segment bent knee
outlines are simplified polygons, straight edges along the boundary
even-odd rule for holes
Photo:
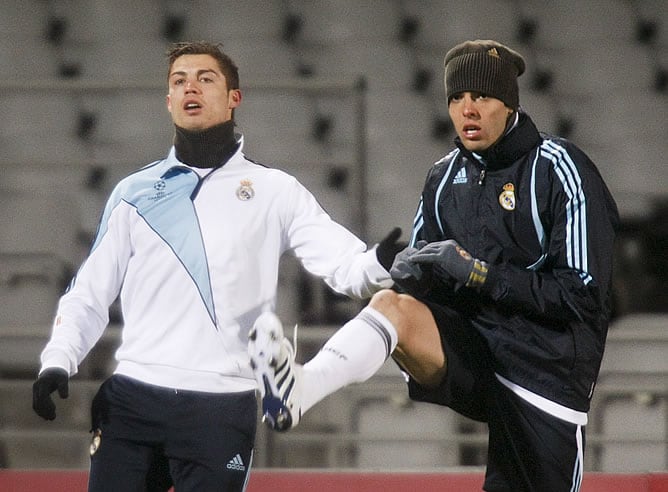
[[[389,289],[385,289],[374,294],[368,305],[378,311],[390,320],[395,326],[399,330],[417,316],[421,314],[425,314],[429,313],[428,308],[421,302],[409,295],[399,293]]]
[[[369,306],[386,315],[386,316],[394,311],[398,311],[402,309],[401,306],[405,303],[402,297],[410,297],[403,294],[400,294],[390,289],[384,289],[374,294],[369,302]]]

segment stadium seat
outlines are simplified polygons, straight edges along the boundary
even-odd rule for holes
[[[652,87],[652,65],[651,54],[643,47],[617,41],[609,41],[604,44],[588,44],[580,45],[576,48],[550,48],[537,51],[536,60],[540,68],[549,68],[555,73],[554,82],[554,89],[560,97],[569,97],[573,95],[590,95],[600,93],[603,85],[606,91],[622,89],[634,89],[648,92]]]
[[[594,453],[598,460],[597,467],[603,471],[648,471],[665,470],[668,463],[668,451],[664,443],[668,440],[668,350],[668,316],[662,313],[650,314],[628,314],[613,322],[609,328],[606,350],[592,404],[592,417],[591,428],[596,438],[592,437]]]
[[[668,313],[633,313],[614,320],[609,327],[606,351],[601,368],[601,374],[624,372],[653,373],[668,373],[668,357],[665,356],[668,351]]]
[[[438,107],[434,107],[434,103],[427,97],[422,94],[410,92],[405,89],[395,89],[391,88],[383,89],[379,88],[367,93],[367,121],[368,135],[371,140],[385,136],[394,138],[407,139],[415,136],[424,138],[430,135],[433,117],[438,111]],[[442,107],[446,107],[445,95],[444,94],[439,102]]]
[[[98,41],[115,42],[130,39],[156,39],[160,37],[162,22],[166,4],[160,0],[145,0],[138,2],[131,0],[118,0],[111,3],[104,0],[65,0],[54,2],[48,2],[50,10],[56,16],[64,18],[66,22],[66,34],[65,39],[68,44],[80,44],[89,45]],[[131,57],[131,51],[126,54]]]
[[[386,469],[395,470],[413,468],[423,469],[457,466],[459,462],[459,448],[457,444],[444,444],[441,440],[457,432],[457,415],[447,408],[429,404],[385,401],[361,401],[356,409],[357,432],[365,439],[359,443],[356,450],[357,466],[364,469]]]
[[[555,134],[557,131],[557,122],[558,108],[561,103],[556,103],[552,97],[538,92],[525,89],[520,95],[520,105],[530,116],[540,131]]]
[[[411,0],[402,3],[406,14],[418,20],[419,24],[416,39],[417,45],[423,48],[431,48],[441,51],[442,58],[447,50],[455,44],[470,39],[494,39],[501,42],[512,44],[517,27],[517,13],[513,6],[504,0],[476,0],[465,2],[454,0]]]
[[[223,32],[221,38],[224,49],[238,65],[240,82],[242,89],[255,82],[265,85],[272,82],[277,83],[295,78],[298,73],[298,58],[290,47],[279,40],[253,39],[244,39],[232,37]]]
[[[24,37],[36,37],[43,34],[48,7],[46,2],[5,2],[3,6],[3,14],[0,18],[0,36],[14,37],[17,39]]]
[[[2,308],[0,312],[0,326],[48,325],[52,322],[58,298],[62,292],[67,278],[67,271],[64,265],[51,256],[45,255],[8,254],[0,252],[0,304]],[[17,355],[14,350],[10,350],[4,343],[2,350],[13,358],[21,359],[22,355]]]
[[[234,114],[240,126],[244,128],[244,134],[248,133],[256,135],[260,138],[274,134],[281,134],[285,138],[310,136],[313,120],[317,113],[315,99],[302,92],[295,90],[269,90],[251,87],[242,91],[244,95],[241,104]]]
[[[292,2],[291,7],[292,12],[301,16],[303,20],[303,29],[300,40],[309,45],[325,48],[329,46],[357,42],[361,45],[387,42],[396,38],[399,25],[399,12],[396,1],[388,0],[373,0],[362,2],[351,0],[340,0],[336,2],[325,0],[312,0],[307,2]]]
[[[88,469],[90,461],[89,447],[90,443],[90,436],[87,429],[81,429],[76,432],[69,430],[65,431],[47,430],[0,430],[0,444],[4,444],[8,467],[16,469],[60,469],[69,468]]]
[[[609,49],[614,53],[614,45],[620,43],[628,45],[634,41],[636,15],[632,3],[624,0],[590,0],[586,2],[573,2],[567,0],[522,1],[522,9],[524,15],[537,21],[535,45],[543,49],[570,49],[574,47],[578,50],[596,46],[602,50]]]
[[[371,91],[387,89],[407,89],[412,85],[414,70],[411,51],[407,48],[394,43],[381,40],[366,41],[361,39],[345,41],[313,47],[301,47],[299,51],[302,61],[307,65],[313,67],[314,75],[320,78],[326,78],[344,82],[349,81],[355,82],[364,79]]]
[[[66,91],[33,90],[28,92],[17,87],[3,92],[0,96],[0,103],[4,107],[5,117],[0,124],[0,141],[3,145],[3,152],[0,160],[19,162],[68,162],[74,160],[80,161],[86,157],[86,149],[76,136],[77,128],[77,116],[79,108],[76,96]]]
[[[665,185],[668,175],[663,159],[666,144],[662,140],[656,139],[635,140],[631,138],[627,139],[621,139],[616,142],[587,142],[583,144],[588,154],[594,159],[615,195],[619,194],[621,199],[625,195],[634,195],[643,196],[650,200],[659,198],[665,194]]]
[[[657,28],[657,41],[656,39],[657,48],[665,53],[668,49],[668,10],[663,0],[644,0],[641,2],[636,2],[635,5],[638,10],[639,16],[642,19],[656,22]]]
[[[441,142],[433,140],[430,135],[417,136],[408,134],[404,137],[390,134],[370,137],[368,153],[368,176],[369,182],[367,186],[370,192],[394,190],[398,188],[410,189],[415,191],[415,205],[427,174],[433,164],[455,147],[451,141]]]
[[[249,0],[241,2],[222,2],[215,0],[191,0],[183,10],[186,17],[186,24],[183,39],[194,41],[203,39],[224,43],[227,39],[234,40],[252,41],[262,39],[270,50],[269,44],[277,42],[280,38],[282,32],[284,16],[288,14],[282,2],[268,2],[261,0]]]
[[[39,193],[3,189],[0,195],[0,230],[4,231],[0,237],[0,262],[2,266],[0,277],[0,296],[3,300],[0,321],[4,324],[28,324],[51,323],[57,299],[75,266],[82,258],[77,242],[79,229],[78,210],[70,196],[63,193]]]
[[[2,77],[22,85],[27,77],[34,79],[47,79],[58,75],[59,65],[51,47],[44,42],[38,35],[28,35],[24,33],[10,36],[5,30],[0,35],[0,64],[4,67],[6,72]]]
[[[51,335],[51,328],[55,311],[56,303],[54,302],[51,308],[50,319],[44,322],[22,321],[12,324],[0,322],[0,383],[6,379],[34,379],[40,368],[40,355]],[[110,376],[115,366],[114,354],[120,343],[120,331],[118,325],[110,324],[79,366],[75,381],[97,381]],[[26,292],[23,300],[32,299],[34,294]]]
[[[89,429],[91,424],[90,407],[93,398],[99,386],[99,381],[81,380],[76,376],[69,382],[69,395],[67,399],[61,399],[55,394],[57,409],[57,418],[53,421],[46,421],[34,413],[31,408],[32,398],[32,379],[0,379],[0,429],[10,429],[17,430],[23,428],[35,430],[71,430],[73,434],[80,433]],[[30,377],[36,377],[36,371]],[[40,361],[37,356],[36,362]]]
[[[0,236],[0,253],[18,255],[42,255],[49,256],[65,265],[74,265],[80,262],[80,253],[77,246],[77,235],[80,222],[76,205],[72,197],[65,193],[56,191],[40,193],[3,189],[0,195],[0,208],[3,212],[0,216],[0,228],[3,232]]]
[[[164,87],[163,93],[166,94],[167,84],[166,55],[168,44],[160,38],[126,37],[112,41],[99,38],[89,43],[70,43],[63,50],[63,56],[70,63],[74,63],[80,66],[82,80],[103,83],[120,83],[126,85],[125,92],[130,91],[132,86],[147,83],[155,84],[159,87]]]
[[[638,391],[634,394],[609,395],[604,404],[599,407],[598,417],[602,420],[603,426],[602,431],[608,441],[601,447],[599,469],[604,472],[631,472],[662,471],[668,467],[668,454],[665,443],[668,438],[667,426],[668,416],[668,387],[664,387],[664,395],[658,396]]]
[[[560,101],[560,106],[564,112],[570,115],[575,122],[574,137],[583,141],[604,144],[633,141],[642,142],[650,142],[665,137],[668,133],[668,120],[665,116],[668,110],[668,99],[663,95],[650,92],[639,96],[638,87],[611,89],[604,92],[591,93],[584,96],[565,98]]]
[[[164,89],[154,88],[121,92],[107,91],[82,96],[82,104],[86,111],[94,115],[95,121],[95,129],[89,141],[96,162],[108,163],[131,164],[136,168],[166,156],[173,141],[174,130],[166,105],[166,85]]]

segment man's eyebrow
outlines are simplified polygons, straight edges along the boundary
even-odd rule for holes
[[[196,73],[198,77],[206,73],[211,73],[220,76],[220,75],[216,70],[212,69],[201,69],[196,72]],[[188,72],[184,71],[175,71],[170,74],[170,78],[174,76],[186,76]]]

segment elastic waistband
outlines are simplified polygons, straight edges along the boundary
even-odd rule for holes
[[[254,379],[202,371],[196,371],[168,366],[139,364],[131,361],[120,361],[114,373],[126,376],[145,383],[166,388],[190,391],[217,393],[227,393],[249,391],[256,389],[256,383]]]

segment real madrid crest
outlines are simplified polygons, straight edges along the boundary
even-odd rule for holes
[[[236,193],[237,198],[243,201],[247,201],[253,198],[255,193],[254,189],[252,187],[252,181],[247,179],[243,179],[245,180],[241,180],[239,188],[237,188]]]
[[[516,199],[514,191],[514,185],[511,183],[507,183],[503,186],[503,190],[499,196],[499,202],[502,207],[506,210],[511,211],[515,209],[516,203]]]

